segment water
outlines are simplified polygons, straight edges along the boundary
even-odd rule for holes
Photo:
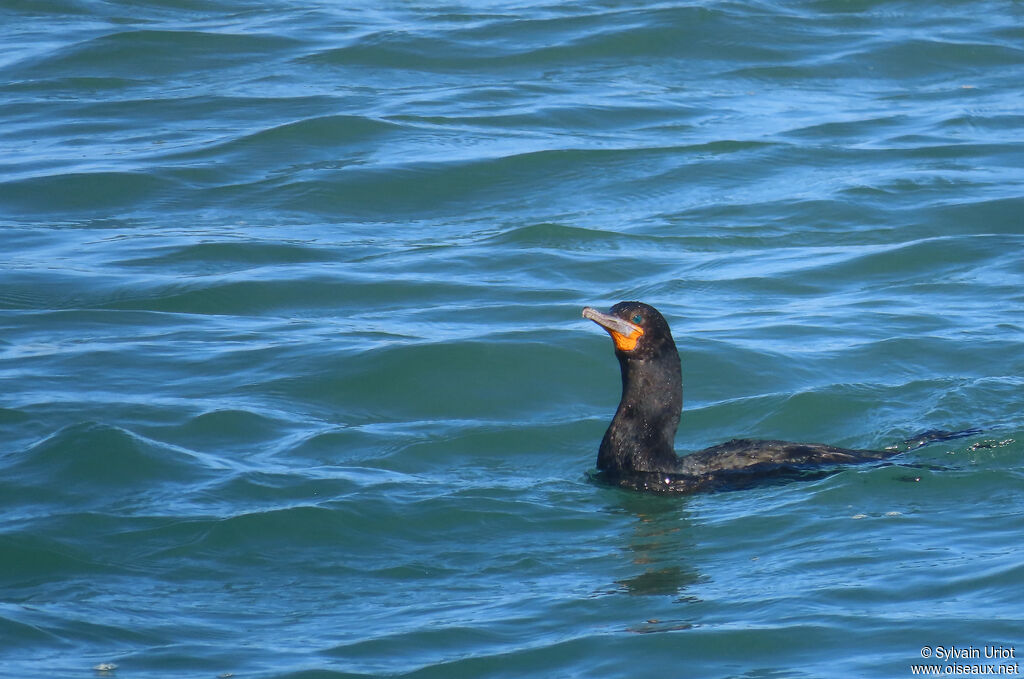
[[[144,3],[8,0],[0,10],[0,380],[0,662],[13,677],[636,677],[904,677],[935,648],[1024,647],[1022,522],[1024,337],[1024,13],[1019,3],[851,1],[656,3],[317,3],[171,0]],[[587,477],[620,388],[610,342],[579,310],[635,298],[657,305],[671,321],[683,357],[686,411],[676,445],[685,452],[741,435],[884,447],[924,429],[979,427],[984,432],[818,480],[687,498],[648,496],[602,487]]]

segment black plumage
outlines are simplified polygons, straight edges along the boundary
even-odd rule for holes
[[[596,467],[606,479],[618,485],[636,489],[687,492],[743,488],[765,480],[814,476],[830,473],[836,466],[882,460],[907,450],[899,447],[883,451],[848,449],[817,443],[799,443],[775,440],[736,439],[681,457],[674,452],[674,440],[682,410],[682,380],[680,359],[668,323],[654,307],[638,302],[620,302],[605,313],[587,306],[582,315],[602,326],[614,340],[622,378],[622,398],[600,445]],[[970,430],[965,432],[926,432],[920,436],[919,444],[975,433]]]

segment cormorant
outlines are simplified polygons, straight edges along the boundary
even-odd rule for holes
[[[668,324],[660,312],[647,304],[623,301],[612,306],[608,314],[586,306],[582,315],[598,324],[611,335],[621,370],[622,398],[600,445],[596,466],[603,477],[613,484],[640,490],[687,492],[743,488],[767,479],[801,477],[841,465],[883,460],[906,450],[897,448],[882,451],[847,449],[816,443],[798,443],[776,440],[736,439],[681,457],[674,453],[674,440],[682,410],[682,383],[680,359]],[[977,433],[976,429],[960,432],[932,431],[918,435],[916,445]]]

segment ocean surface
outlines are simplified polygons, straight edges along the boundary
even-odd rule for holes
[[[1016,1],[791,0],[680,2],[164,0],[3,0],[0,12],[0,658],[3,675],[22,679],[87,678],[661,677],[773,679],[911,677],[922,662],[948,673],[974,662],[1019,675],[1024,634],[1024,4]],[[683,362],[686,402],[676,447],[681,454],[743,435],[882,449],[925,430],[978,428],[981,432],[817,479],[686,497],[624,492],[592,478],[597,446],[619,399],[619,372],[608,336],[579,313],[629,298],[655,304],[671,322]]]

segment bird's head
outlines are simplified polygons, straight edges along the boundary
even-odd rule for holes
[[[615,345],[617,355],[628,360],[633,359],[650,359],[670,350],[674,354],[676,350],[668,323],[657,309],[649,305],[635,301],[623,301],[612,306],[606,314],[591,307],[584,308],[582,313],[583,317],[593,321],[606,330],[612,338]]]

